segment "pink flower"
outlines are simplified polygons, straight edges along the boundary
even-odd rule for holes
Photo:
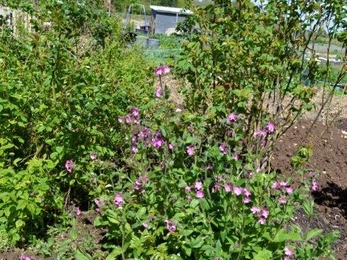
[[[231,113],[231,115],[230,113],[226,120],[227,123],[229,124],[236,121],[237,119],[237,115],[235,113]]]
[[[221,187],[219,183],[215,183],[213,189],[212,187],[212,192],[215,192],[220,191]]]
[[[134,189],[136,190],[140,190],[140,189],[142,185],[142,183],[140,179],[137,179],[135,182]]]
[[[251,208],[251,212],[256,215],[257,214],[261,212],[261,209],[258,207],[254,206]]]
[[[96,160],[97,156],[97,153],[96,152],[92,152],[90,155],[90,159],[92,160]]]
[[[22,254],[20,258],[20,260],[32,260],[32,258],[24,254]]]
[[[243,193],[246,197],[250,197],[251,195],[251,191],[245,188],[243,189]]]
[[[136,145],[132,145],[131,150],[133,153],[138,153],[138,149]]]
[[[258,223],[263,224],[261,225],[265,224],[267,217],[268,219],[269,212],[265,207],[261,208],[254,206],[251,208],[251,212],[254,213],[252,214],[258,217]]]
[[[219,147],[220,151],[224,154],[227,154],[228,153],[228,149],[226,144],[224,143],[222,143]]]
[[[139,135],[140,138],[147,138],[149,134],[149,129],[145,127],[144,130],[140,131],[138,135]]]
[[[152,143],[153,147],[157,149],[161,147],[163,144],[165,140],[161,137],[155,137],[153,138],[152,139]]]
[[[134,118],[134,123],[138,125],[140,124],[140,119],[138,118]]]
[[[75,207],[75,212],[77,216],[80,216],[81,215],[81,211],[80,211],[79,207]]]
[[[118,195],[117,193],[114,199],[114,204],[119,207],[122,207],[124,202],[124,199],[122,193],[118,193]]]
[[[133,135],[132,139],[132,143],[137,143],[138,141],[138,135],[136,134],[134,135]]]
[[[168,225],[168,230],[171,232],[175,232],[176,230],[176,226],[174,225],[170,225],[169,227]]]
[[[152,143],[153,147],[157,149],[158,148],[159,148],[164,144],[165,140],[160,131],[158,131],[152,139]]]
[[[131,109],[131,113],[134,117],[138,117],[139,115],[139,109],[136,107],[135,107]]]
[[[195,181],[194,188],[197,190],[201,190],[203,185],[202,186],[202,182],[201,181],[197,181],[196,183]]]
[[[229,184],[225,184],[224,187],[226,192],[231,192],[232,187],[233,186]]]
[[[173,224],[172,221],[168,220],[165,220],[165,223],[167,228],[169,232],[175,232],[177,228],[176,229],[176,225]]]
[[[317,181],[312,181],[311,191],[317,191],[319,188]]]
[[[266,130],[262,130],[254,132],[253,136],[256,137],[260,136],[261,137],[265,137],[267,133],[266,134]]]
[[[244,197],[243,199],[243,203],[246,204],[250,202],[250,197]]]
[[[192,189],[191,188],[190,186],[186,186],[185,189],[186,192],[188,192]]]
[[[186,150],[189,156],[192,156],[195,152],[195,148],[192,146],[187,146]]]
[[[290,248],[286,247],[285,246],[284,252],[285,256],[284,260],[295,259],[295,257],[294,253]]]
[[[95,198],[94,202],[99,209],[101,207],[101,203],[100,200],[96,199]]]
[[[131,119],[130,115],[126,115],[125,118],[126,123],[131,123],[132,119]]]
[[[162,90],[161,86],[158,86],[156,89],[156,97],[160,98],[161,97],[163,93],[162,94]]]
[[[281,187],[285,187],[288,186],[288,183],[284,181],[282,181],[279,183]]]
[[[292,194],[294,189],[292,188],[294,187],[288,186],[286,187],[285,188],[285,189],[287,193],[288,194]]]
[[[280,197],[278,200],[279,204],[285,204],[287,202],[286,197]]]
[[[163,73],[166,74],[170,72],[171,68],[168,66],[164,66],[163,69]]]
[[[143,226],[146,230],[149,226],[149,224],[147,223],[143,223]]]
[[[155,75],[160,76],[164,74],[165,74],[169,73],[171,69],[170,68],[169,66],[160,66],[156,68],[155,71]]]
[[[264,225],[266,221],[267,220],[263,217],[261,217],[258,219],[258,223],[262,225]]]
[[[124,121],[124,117],[119,117],[118,120],[119,123],[123,123]]]
[[[261,216],[265,218],[266,220],[268,217],[269,213],[268,209],[264,208],[262,208],[261,212]]]
[[[202,199],[200,198],[204,198],[204,192],[202,190],[198,190],[197,192],[196,190],[196,197]]]
[[[280,189],[281,187],[280,183],[276,181],[276,182],[273,183],[271,187],[271,188],[276,189]]]
[[[70,159],[69,161],[68,159],[65,163],[65,167],[68,172],[71,173],[74,165],[72,160]]]
[[[234,193],[238,196],[242,194],[243,190],[243,188],[239,187],[234,187],[233,189]]]
[[[240,157],[240,155],[236,153],[231,157],[235,160],[238,160]]]
[[[170,143],[168,147],[169,147],[170,150],[173,150],[174,149],[174,145]]]
[[[134,186],[134,189],[137,190],[141,190],[142,195],[144,192],[145,194],[145,190],[144,188],[145,184],[149,182],[150,178],[149,180],[148,176],[140,176],[140,177],[136,179]]]
[[[268,132],[273,133],[275,130],[275,126],[273,122],[268,122],[267,127],[266,125],[266,130],[267,128]]]

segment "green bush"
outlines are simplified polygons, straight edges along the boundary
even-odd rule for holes
[[[276,140],[301,116],[302,111],[311,109],[315,88],[303,86],[301,76],[303,69],[309,69],[308,78],[314,80],[318,68],[314,61],[305,62],[303,57],[308,44],[307,30],[314,21],[318,24],[339,12],[343,5],[327,5],[330,9],[303,1],[290,5],[286,2],[268,1],[266,7],[257,7],[250,1],[217,1],[198,7],[182,26],[185,36],[181,60],[174,64],[174,73],[188,84],[183,89],[184,103],[179,105],[169,100],[171,87],[164,84],[171,67],[161,65],[154,70],[136,48],[125,48],[120,40],[120,24],[91,1],[83,4],[69,1],[46,1],[36,10],[27,5],[25,10],[35,15],[32,32],[23,30],[15,36],[4,30],[0,43],[0,110],[1,114],[0,137],[0,223],[13,243],[20,245],[48,235],[47,225],[70,223],[73,227],[70,236],[57,251],[79,259],[91,259],[90,251],[83,253],[77,245],[76,220],[70,222],[71,218],[93,207],[99,215],[95,220],[95,225],[105,231],[103,246],[109,255],[106,259],[126,258],[151,259],[313,259],[319,257],[334,257],[330,245],[337,238],[337,233],[325,234],[316,229],[305,232],[290,222],[299,207],[311,217],[314,213],[313,202],[309,192],[317,189],[316,175],[302,167],[311,155],[310,147],[302,147],[293,161],[304,182],[297,187],[271,170],[271,155]],[[41,21],[52,21],[51,28],[44,28]],[[48,241],[47,250],[53,247],[52,236]],[[309,20],[299,20],[305,14]],[[154,82],[160,82],[155,91]],[[66,243],[73,243],[71,250]]]
[[[145,105],[152,90],[153,78],[148,72],[145,58],[135,49],[124,50],[120,37],[121,33],[119,21],[115,20],[99,9],[91,9],[91,5],[82,5],[74,1],[48,1],[41,4],[38,11],[33,11],[36,17],[32,31],[23,31],[18,35],[12,35],[10,31],[6,31],[1,35],[0,48],[1,83],[0,98],[1,124],[0,128],[1,138],[0,163],[2,167],[2,186],[8,190],[1,198],[2,221],[7,225],[10,233],[15,241],[27,237],[41,226],[44,217],[49,218],[51,222],[57,221],[59,216],[51,216],[51,212],[62,212],[72,198],[87,202],[89,197],[82,197],[92,189],[89,177],[81,178],[86,172],[76,170],[71,174],[64,169],[64,161],[72,159],[75,163],[79,161],[83,162],[94,152],[113,160],[125,144],[116,119],[135,104],[139,106]],[[52,21],[52,26],[48,29],[43,28],[42,21]],[[36,188],[40,196],[31,198]],[[56,201],[49,198],[55,194]],[[22,195],[25,201],[18,200]],[[11,180],[12,175],[17,176]]]

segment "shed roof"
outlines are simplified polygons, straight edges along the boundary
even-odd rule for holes
[[[189,15],[194,13],[193,12],[189,10],[183,8],[173,7],[162,6],[150,5],[150,9],[151,9],[157,12],[169,13],[176,14],[185,14]]]

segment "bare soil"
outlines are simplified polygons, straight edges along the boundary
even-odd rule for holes
[[[347,260],[347,105],[347,95],[334,96],[329,106],[323,110],[320,116],[316,116],[320,106],[325,101],[327,96],[324,97],[322,90],[318,90],[313,102],[317,105],[315,110],[308,113],[283,135],[278,141],[273,154],[272,167],[280,174],[290,177],[294,182],[299,180],[302,177],[296,173],[291,163],[291,158],[298,150],[299,146],[304,145],[310,145],[313,149],[313,154],[309,162],[306,167],[316,171],[319,175],[317,180],[319,185],[319,190],[312,193],[315,204],[316,214],[313,218],[309,219],[302,211],[298,210],[295,222],[301,226],[305,230],[316,228],[323,229],[325,233],[336,230],[340,232],[340,237],[333,246],[336,259],[341,260]]]

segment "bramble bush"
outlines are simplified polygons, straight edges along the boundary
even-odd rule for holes
[[[0,158],[1,176],[0,187],[3,192],[1,196],[1,223],[7,226],[8,233],[14,242],[24,242],[32,236],[44,233],[48,225],[57,222],[69,205],[71,199],[76,199],[87,208],[89,191],[95,188],[90,180],[96,173],[86,173],[82,166],[88,162],[89,154],[95,152],[109,159],[111,164],[124,145],[116,120],[131,104],[147,104],[154,78],[147,74],[148,65],[138,50],[124,50],[121,35],[121,27],[118,21],[107,16],[104,10],[95,7],[95,1],[83,4],[73,1],[43,1],[37,10],[28,4],[25,10],[33,15],[31,31],[22,30],[15,36],[9,29],[1,32],[0,53],[1,80],[0,98],[1,124],[0,128],[1,138]],[[68,159],[81,166],[70,173],[65,170],[64,163]],[[51,21],[52,25],[48,29],[44,27],[43,21]],[[24,4],[17,1],[17,6],[11,6],[18,9]]]
[[[341,18],[341,4],[323,5],[301,1],[290,4],[285,1],[271,1],[257,6],[249,1],[216,1],[194,9],[194,14],[181,25],[183,52],[180,59],[173,68],[160,64],[153,73],[139,49],[125,49],[121,40],[119,23],[99,8],[97,2],[45,1],[38,10],[25,6],[35,17],[33,32],[22,31],[19,37],[3,30],[0,44],[1,88],[0,95],[1,124],[0,155],[1,177],[0,220],[13,242],[18,244],[32,241],[34,236],[45,235],[47,219],[50,224],[66,223],[73,205],[77,215],[93,207],[98,213],[94,226],[107,230],[102,245],[109,253],[106,259],[313,259],[319,257],[334,257],[330,245],[337,237],[336,233],[323,234],[321,230],[315,229],[305,232],[292,220],[300,207],[310,216],[315,213],[310,191],[318,189],[314,172],[303,168],[311,154],[309,147],[302,147],[293,161],[297,170],[302,176],[303,184],[296,186],[271,170],[271,154],[276,141],[301,115],[304,110],[312,109],[311,99],[315,91],[314,85],[307,87],[301,83],[301,72],[307,68],[313,84],[319,69],[312,56],[307,62],[303,56],[317,27],[325,20]],[[183,89],[184,103],[182,109],[169,99],[171,90],[164,82],[171,72],[187,82]],[[91,255],[76,250],[75,259],[92,259]],[[52,21],[51,29],[42,28],[41,21]],[[337,21],[331,33],[340,25]]]

